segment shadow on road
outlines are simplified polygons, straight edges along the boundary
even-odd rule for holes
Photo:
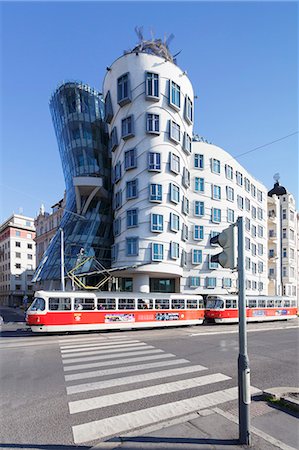
[[[31,450],[29,449],[36,450],[75,450],[73,449],[82,450],[88,450],[92,447],[88,446],[69,445],[53,444],[26,444],[4,443],[0,443],[0,449],[14,449]]]

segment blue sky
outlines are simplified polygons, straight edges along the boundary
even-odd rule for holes
[[[137,42],[134,26],[144,26],[144,35],[150,39],[152,31],[156,37],[175,34],[169,48],[174,53],[182,50],[178,57],[178,66],[187,71],[196,95],[194,130],[235,156],[292,133],[298,130],[298,118],[297,3],[291,2],[110,2],[5,2],[1,4],[2,71],[1,86],[1,223],[13,212],[22,211],[24,215],[35,216],[43,202],[47,210],[64,195],[64,183],[57,145],[48,106],[50,96],[60,82],[70,80],[82,80],[101,91],[105,69],[125,50],[132,48]],[[241,157],[239,161],[247,170],[270,189],[273,184],[273,173],[280,172],[282,184],[295,195],[298,210],[298,134]]]

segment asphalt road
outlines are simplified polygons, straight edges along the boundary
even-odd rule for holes
[[[33,336],[19,321],[18,311],[6,312],[0,340],[0,354],[1,360],[0,449],[11,449],[68,450],[76,448],[86,449],[98,442],[98,436],[86,441],[91,422],[98,421],[102,435],[109,434],[109,424],[116,428],[122,426],[121,418],[125,416],[127,421],[137,412],[153,408],[158,415],[163,405],[170,405],[165,414],[172,414],[174,402],[193,400],[199,396],[210,394],[216,397],[237,385],[238,330],[236,325],[187,327],[181,328],[52,336]],[[298,386],[298,320],[276,323],[250,324],[248,328],[248,345],[251,373],[251,385],[259,389],[281,386]],[[180,383],[191,382],[196,377],[206,377],[207,381],[202,386],[180,387]],[[169,392],[158,392],[159,386],[169,386]],[[96,407],[96,402],[103,402],[103,394],[107,405]],[[175,391],[171,389],[171,383],[177,383]],[[141,396],[137,395],[140,389],[145,389]],[[78,410],[70,414],[71,408],[80,408]],[[142,412],[139,420],[143,420]]]

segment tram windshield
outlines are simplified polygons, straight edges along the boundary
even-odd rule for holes
[[[45,309],[45,300],[42,298],[36,297],[38,298],[34,298],[34,300],[32,304],[31,305],[28,310],[33,311],[44,311]]]
[[[218,298],[209,298],[211,299],[207,299],[206,308],[209,309],[223,309],[224,307],[224,301]]]

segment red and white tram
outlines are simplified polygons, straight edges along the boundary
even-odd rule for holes
[[[248,322],[262,321],[283,320],[291,319],[297,317],[297,303],[296,299],[288,297],[252,296],[248,296],[246,299],[246,316]],[[238,296],[223,295],[207,296],[205,314],[205,318],[207,322],[224,323],[231,323],[238,322]]]
[[[199,295],[167,294],[145,294],[121,292],[99,292],[73,291],[69,292],[55,291],[50,292],[44,291],[36,291],[34,300],[26,314],[26,322],[33,332],[57,332],[119,329],[189,325],[195,325],[203,323],[204,317],[204,307],[203,298]]]

